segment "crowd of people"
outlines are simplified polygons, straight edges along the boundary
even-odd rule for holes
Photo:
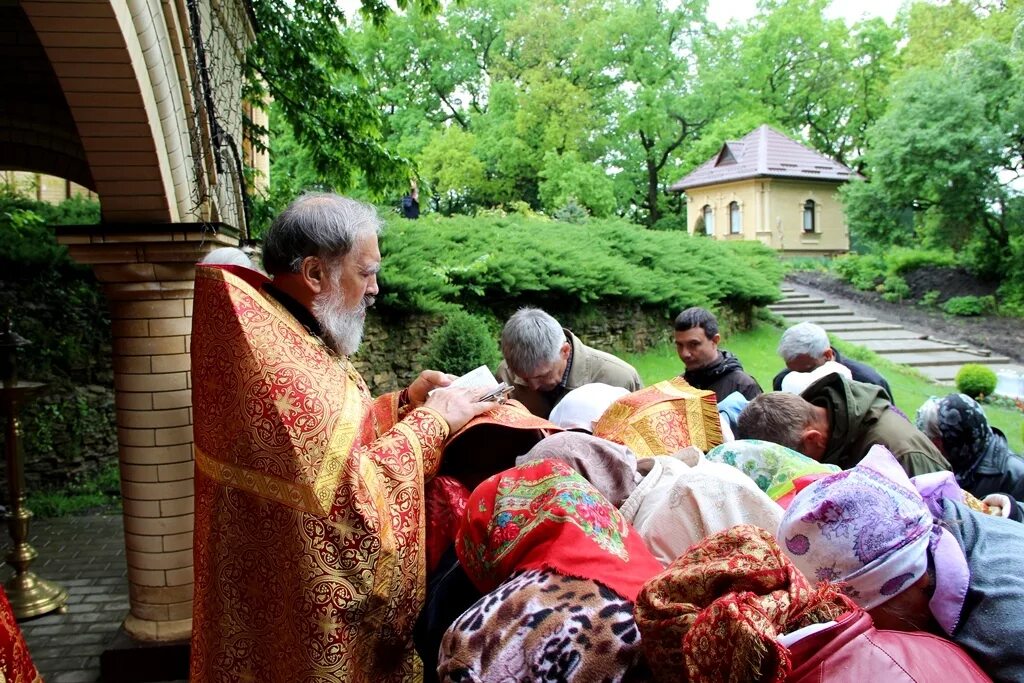
[[[540,308],[522,308],[501,330],[499,378],[514,387],[509,401],[481,401],[479,390],[452,387],[453,375],[425,369],[407,389],[373,399],[348,358],[359,346],[366,309],[377,294],[379,220],[371,207],[336,195],[314,194],[300,197],[277,218],[264,239],[264,274],[242,264],[205,265],[197,269],[192,348],[196,462],[195,590],[191,674],[195,681],[261,680],[410,681],[1024,681],[1024,571],[1024,517],[1019,506],[1024,466],[974,401],[958,393],[930,400],[912,420],[895,408],[890,387],[875,369],[840,356],[821,328],[805,322],[787,330],[778,349],[784,369],[766,394],[722,343],[716,316],[701,307],[683,310],[673,328],[682,372],[645,388],[634,367],[589,345]]]

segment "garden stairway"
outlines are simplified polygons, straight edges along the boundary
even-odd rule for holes
[[[968,363],[984,364],[996,371],[1008,370],[1019,375],[1024,374],[1024,366],[1015,363],[1010,359],[987,350],[959,342],[937,339],[905,328],[899,324],[856,315],[852,312],[793,285],[783,285],[783,299],[767,308],[784,319],[787,323],[810,322],[816,323],[838,338],[864,347],[891,361],[914,367],[926,376],[938,382],[952,383],[961,366]]]

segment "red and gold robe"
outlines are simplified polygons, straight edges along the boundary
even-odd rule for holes
[[[194,561],[195,583],[191,681],[404,681],[421,677],[410,636],[425,594],[424,479],[436,471],[448,424],[434,411],[420,407],[400,416],[396,393],[372,400],[365,383],[348,360],[331,352],[276,301],[260,292],[261,276],[238,269],[203,267],[197,268],[192,345],[192,375],[196,470]]]

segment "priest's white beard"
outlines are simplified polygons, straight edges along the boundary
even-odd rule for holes
[[[335,282],[330,293],[320,293],[313,298],[312,313],[322,327],[325,340],[329,347],[339,354],[347,356],[354,354],[359,348],[363,335],[366,309],[374,304],[375,298],[367,295],[354,307],[347,310],[344,306],[344,296],[339,282]]]

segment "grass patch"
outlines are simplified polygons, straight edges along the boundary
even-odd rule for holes
[[[93,476],[74,483],[62,489],[48,491],[28,492],[26,505],[38,517],[59,517],[98,512],[119,513],[121,509],[120,479],[117,461],[109,464]]]
[[[835,339],[835,347],[845,356],[868,363],[885,376],[895,395],[897,406],[912,419],[918,409],[930,396],[947,394],[956,391],[953,386],[935,384],[913,368],[893,363],[862,347]],[[757,379],[764,390],[771,390],[773,376],[785,367],[776,352],[783,329],[759,322],[752,330],[723,337],[721,348],[730,351],[740,359],[746,371]],[[646,385],[683,373],[684,367],[676,353],[673,345],[667,343],[643,354],[629,354],[622,356],[635,367]],[[1018,453],[1024,453],[1021,428],[1024,416],[1019,410],[985,402],[984,409],[991,424],[1000,429],[1007,435],[1011,448]]]

